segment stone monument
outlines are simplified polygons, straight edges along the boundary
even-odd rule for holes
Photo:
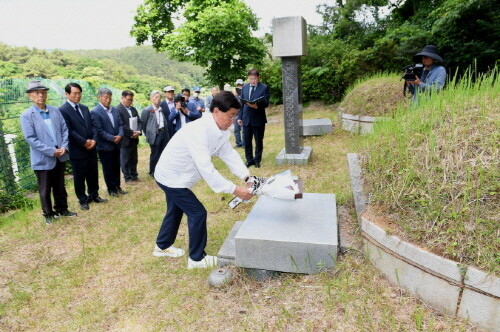
[[[276,158],[276,164],[281,165],[286,164],[303,165],[308,163],[313,149],[309,147],[303,147],[302,142],[303,133],[302,120],[302,94],[300,64],[300,57],[307,54],[307,38],[306,21],[301,17],[283,17],[273,19],[273,56],[282,58],[282,76],[284,112],[285,138],[285,148],[280,152]]]

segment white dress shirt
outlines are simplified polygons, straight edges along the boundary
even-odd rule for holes
[[[237,186],[222,176],[215,168],[210,157],[217,156],[224,161],[232,173],[242,179],[249,173],[240,156],[232,147],[229,140],[230,130],[220,131],[212,115],[190,122],[173,136],[162,153],[155,169],[154,175],[156,180],[163,185],[173,188],[192,188],[202,177],[215,193],[234,193]]]

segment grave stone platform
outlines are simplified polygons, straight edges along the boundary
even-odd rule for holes
[[[240,267],[284,272],[313,274],[319,272],[321,268],[333,268],[336,262],[338,247],[338,232],[335,194],[304,193],[303,198],[291,201],[261,196],[245,221],[240,227],[234,238],[236,266]]]
[[[331,119],[324,118],[322,119],[308,119],[302,120],[302,136],[319,136],[331,133],[333,131],[333,127]]]
[[[303,147],[301,153],[293,154],[295,153],[286,153],[286,148],[283,148],[277,156],[276,155],[275,161],[276,165],[307,165],[311,157],[312,151],[312,147]]]

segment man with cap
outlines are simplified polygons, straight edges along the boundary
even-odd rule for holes
[[[82,96],[82,87],[77,83],[72,82],[66,85],[65,89],[67,100],[59,109],[65,120],[68,128],[69,136],[69,156],[72,168],[74,187],[75,193],[79,201],[82,210],[88,210],[90,202],[101,203],[108,201],[98,196],[99,187],[98,180],[98,164],[96,148],[97,138],[95,128],[95,124],[91,117],[88,107],[80,103]]]
[[[165,95],[165,99],[161,101],[160,108],[165,112],[167,112],[167,118],[170,111],[175,105],[173,99],[174,101],[175,94],[175,90],[171,85],[167,86],[163,89]],[[168,122],[168,126],[169,136],[173,136],[174,132],[174,128],[170,122]]]
[[[203,99],[199,97],[200,93],[200,89],[201,90],[199,86],[195,86],[193,89],[193,96],[189,98],[189,101],[193,103],[198,111],[200,112],[204,112],[205,110],[205,103]]]
[[[435,90],[441,90],[445,84],[446,76],[446,71],[444,67],[437,64],[443,62],[443,59],[438,55],[436,46],[432,45],[426,45],[420,53],[416,54],[413,58],[415,63],[421,63],[425,66],[420,78],[418,75],[414,81],[407,81],[410,91],[413,95],[414,101],[419,93],[428,92]]]
[[[68,131],[65,120],[59,110],[55,107],[46,104],[48,88],[43,85],[40,81],[30,81],[28,85],[26,92],[33,105],[22,113],[20,117],[21,123],[21,128],[25,138],[30,147],[30,154],[31,166],[37,176],[38,184],[38,188],[43,214],[45,218],[45,223],[49,224],[60,216],[76,216],[77,214],[68,210],[67,197],[64,180],[65,166],[65,161],[69,159],[68,148]],[[54,201],[54,206],[52,206],[51,194],[53,195]]]
[[[244,147],[244,142],[242,141],[241,132],[241,127],[238,122],[238,116],[236,116],[234,122],[234,133],[236,145],[235,147]],[[241,95],[242,88],[244,84],[243,80],[241,79],[237,79],[236,84],[235,93],[234,93],[236,97],[240,97]]]
[[[91,113],[94,120],[97,136],[97,149],[102,166],[105,182],[110,196],[119,198],[119,194],[126,194],[127,192],[122,189],[120,185],[120,143],[124,135],[122,123],[118,112],[115,108],[111,106],[112,96],[112,92],[107,88],[99,88],[98,95],[99,104],[93,109]]]

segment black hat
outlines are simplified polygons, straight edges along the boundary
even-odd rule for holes
[[[177,94],[174,98],[174,103],[181,102],[185,102],[185,99],[184,95],[180,94]]]
[[[49,90],[49,88],[45,87],[42,83],[41,81],[36,80],[34,81],[30,81],[27,86],[27,90],[25,92],[27,93],[38,90]]]
[[[427,56],[437,61],[438,62],[443,62],[443,59],[437,53],[437,51],[436,46],[432,45],[426,45],[420,53],[416,54],[413,58],[414,62],[419,63],[423,62],[422,61],[422,56]]]

